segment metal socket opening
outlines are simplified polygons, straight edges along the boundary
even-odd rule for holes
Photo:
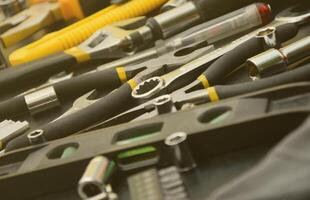
[[[97,195],[101,193],[102,193],[102,191],[101,187],[94,183],[90,183],[92,182],[88,183],[82,186],[82,191],[85,196],[89,198]]]
[[[29,133],[27,136],[29,140],[38,139],[36,138],[44,137],[44,131],[40,129],[36,130],[35,130]]]
[[[28,139],[31,144],[39,144],[45,142],[45,140],[44,131],[40,129],[36,129],[38,130],[35,130],[29,133],[27,136]]]
[[[141,83],[137,86],[135,88],[132,92],[132,96],[135,98],[147,98],[151,97],[158,92],[159,92],[164,85],[164,80],[163,80],[159,77],[153,77]]]
[[[172,134],[168,136],[165,140],[165,144],[169,146],[174,146],[179,144],[185,141],[187,137],[187,134],[183,132],[179,132]]]
[[[170,95],[163,95],[159,97],[155,99],[155,100],[154,104],[158,106],[159,106],[163,105],[172,101],[172,99]]]

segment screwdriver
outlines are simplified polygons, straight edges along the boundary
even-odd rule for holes
[[[3,44],[6,48],[11,46],[30,36],[36,32],[48,26],[53,24],[58,21],[62,20],[66,20],[66,21],[74,19],[79,20],[90,14],[97,11],[102,8],[109,6],[109,1],[93,0],[93,5],[96,10],[84,5],[90,1],[84,0],[59,0],[56,2],[46,1],[38,2],[34,4],[17,14],[11,17],[6,19],[0,23],[0,28],[1,34],[0,38]]]
[[[134,17],[139,16],[145,15],[159,7],[168,0],[131,0],[126,3],[117,5],[112,5],[106,9],[110,10],[107,12],[103,11],[101,15],[101,11],[83,20],[76,25],[74,24],[69,28],[65,28],[65,31],[61,31],[61,34],[54,34],[47,36],[41,40],[20,49],[12,53],[9,57],[11,64],[14,65],[25,63],[31,61],[53,54],[60,52],[78,45],[93,34],[96,31],[111,23],[122,20]]]
[[[140,47],[150,42],[155,40],[168,38],[186,27],[196,23],[209,20],[222,15],[226,13],[240,8],[240,2],[229,3],[224,6],[221,5],[219,1],[215,0],[206,1],[204,0],[197,0],[195,1],[191,1],[180,6],[155,17],[147,19],[146,25],[127,35],[119,45],[120,46],[127,49],[127,51],[131,51],[135,52]],[[259,13],[261,14],[263,23],[270,22],[270,16],[271,11],[270,7],[265,4],[260,4],[258,7]],[[178,13],[180,13],[178,17]]]

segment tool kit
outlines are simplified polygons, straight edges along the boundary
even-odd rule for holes
[[[310,199],[310,74],[310,0],[304,0],[139,0],[0,0],[0,182],[0,200],[242,200],[306,200]]]

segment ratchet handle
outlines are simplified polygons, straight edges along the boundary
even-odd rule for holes
[[[71,66],[75,65],[78,61],[71,55],[67,54],[63,52],[64,53],[58,53],[51,56],[46,57],[43,59],[38,60],[25,64],[23,64],[13,68],[8,68],[1,71],[0,78],[0,88],[1,94],[12,91],[17,90],[23,89],[27,89],[32,87],[34,83],[38,83],[47,79],[51,76],[56,74],[66,69]]]
[[[266,46],[264,41],[262,38],[254,37],[243,43],[227,53],[217,60],[204,71],[202,75],[198,78],[206,88],[210,86],[215,85],[221,83],[226,76],[230,73],[236,69],[241,65],[249,58],[261,53],[266,50]],[[294,37],[298,33],[298,28],[295,24],[289,23],[290,24],[285,24],[277,27],[275,32],[276,38],[278,43],[282,43]]]
[[[251,82],[231,85],[220,85],[209,88],[207,90],[211,91],[211,95],[217,95],[219,99],[223,99],[235,96],[268,88],[273,87],[284,84],[296,82],[309,81],[310,79],[310,63],[305,65],[291,71],[285,72],[281,74],[266,78]]]
[[[82,130],[103,120],[103,121],[111,118],[139,104],[131,95],[132,89],[133,87],[129,80],[119,88],[103,98],[87,107],[68,116],[37,128],[43,130],[45,138],[48,141],[68,136],[78,132]],[[13,139],[13,140],[8,143],[6,147],[6,151],[10,151],[22,147],[29,146],[30,144],[27,138],[27,133]]]

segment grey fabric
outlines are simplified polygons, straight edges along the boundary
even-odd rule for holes
[[[269,200],[299,200],[303,199],[308,200],[310,199],[310,116],[305,122],[282,141],[254,168],[215,191],[207,200]]]

